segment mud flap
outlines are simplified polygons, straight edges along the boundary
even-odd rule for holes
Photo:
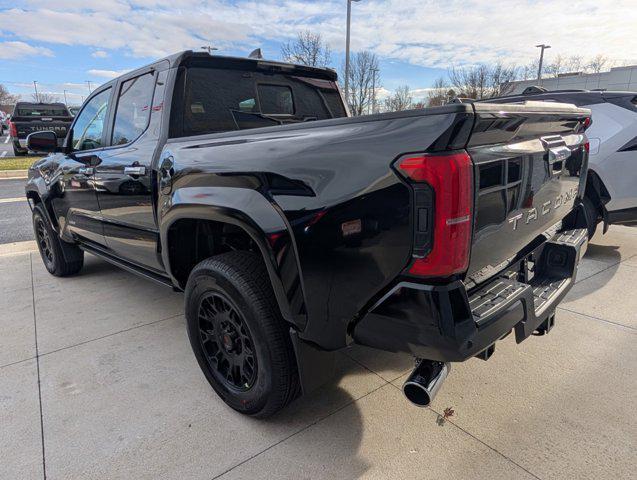
[[[315,390],[324,385],[334,378],[335,374],[335,364],[336,352],[322,350],[315,346],[300,339],[296,330],[290,328],[290,334],[296,357],[298,372],[303,395],[310,393]]]

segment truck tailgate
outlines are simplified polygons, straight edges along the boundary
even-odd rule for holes
[[[571,212],[579,195],[583,193],[587,168],[587,141],[583,131],[590,121],[590,112],[570,105],[533,102],[533,105],[508,105],[474,104],[475,122],[467,147],[474,164],[475,196],[473,233],[469,267],[466,279],[469,284],[480,284],[502,270],[514,260],[531,251],[537,243],[546,239],[543,233],[556,230],[563,218]]]
[[[66,117],[62,118],[54,117],[37,117],[33,118],[17,117],[11,120],[15,125],[18,136],[16,137],[19,139],[25,139],[31,133],[39,131],[54,131],[59,139],[65,138],[67,133],[68,128],[72,122],[72,117]]]

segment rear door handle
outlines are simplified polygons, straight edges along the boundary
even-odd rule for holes
[[[124,168],[124,174],[129,175],[142,176],[146,174],[146,167],[144,166],[128,166]]]
[[[91,167],[81,167],[78,169],[78,173],[81,174],[89,176],[94,174],[94,169]]]

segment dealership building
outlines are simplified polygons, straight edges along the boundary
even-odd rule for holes
[[[637,91],[637,65],[612,68],[610,71],[591,74],[578,72],[561,74],[554,78],[537,79],[511,82],[513,89],[509,94],[518,94],[523,92],[527,87],[539,85],[548,90],[581,89],[592,90],[599,89],[608,90],[631,91]]]

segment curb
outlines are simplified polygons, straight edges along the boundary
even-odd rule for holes
[[[28,176],[28,170],[2,170],[4,171],[0,171],[0,179],[18,179],[27,178]]]
[[[4,244],[0,244],[0,257],[25,253],[36,251],[38,250],[37,245],[35,241],[24,241],[20,242],[15,242]]]

